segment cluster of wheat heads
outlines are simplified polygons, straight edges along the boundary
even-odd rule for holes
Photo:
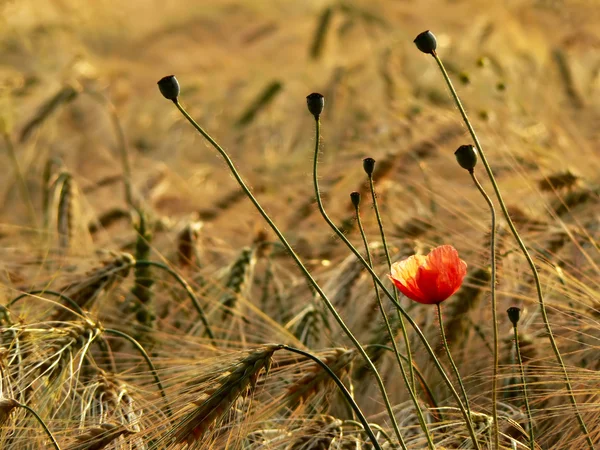
[[[327,196],[320,194],[317,170],[324,99],[318,93],[308,96],[309,111],[315,117],[314,194],[324,219],[349,249],[349,256],[320,267],[300,257],[248,187],[229,156],[182,108],[176,78],[167,76],[159,84],[160,90],[224,158],[243,191],[226,196],[216,210],[249,198],[272,230],[249,236],[246,245],[230,255],[213,248],[213,257],[198,255],[201,223],[193,221],[174,227],[153,218],[131,191],[126,149],[122,148],[125,196],[129,211],[113,211],[98,221],[104,224],[121,216],[131,220],[136,238],[122,246],[128,252],[106,252],[84,273],[68,252],[80,242],[80,192],[73,177],[59,161],[49,159],[43,180],[44,230],[28,259],[12,276],[16,278],[35,272],[39,285],[11,296],[2,307],[0,366],[0,447],[5,448],[117,449],[216,448],[330,449],[405,448],[593,448],[599,439],[597,340],[596,223],[583,213],[581,221],[567,222],[563,216],[597,201],[598,188],[580,187],[572,175],[558,173],[542,181],[540,191],[562,192],[560,204],[550,206],[552,221],[532,220],[525,212],[505,207],[490,169],[485,189],[478,159],[490,166],[437,54],[433,36],[425,32],[416,42],[420,50],[434,57],[447,81],[474,141],[457,149],[458,163],[467,170],[464,181],[482,194],[481,206],[492,219],[483,229],[467,229],[463,241],[478,240],[468,256],[469,271],[460,291],[444,305],[444,315],[401,296],[387,279],[391,264],[444,242],[437,223],[416,218],[404,224],[384,223],[378,210],[386,206],[374,187],[389,174],[396,161],[363,161],[366,176],[351,195],[349,219],[338,228],[326,212]],[[43,106],[26,130],[28,134],[55,109],[87,92],[69,86]],[[364,217],[374,212],[378,231],[368,240],[358,212],[362,200]],[[121,135],[119,120],[105,100],[88,93],[110,112],[117,137]],[[359,228],[354,245],[339,229]],[[395,226],[401,239],[386,237],[385,230]],[[568,265],[566,255],[576,252],[579,262]],[[168,235],[167,244],[154,241],[157,234]],[[321,257],[332,254],[327,239]],[[511,307],[508,318],[496,303]],[[524,245],[516,228],[528,237]]]

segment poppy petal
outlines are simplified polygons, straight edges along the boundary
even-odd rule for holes
[[[391,268],[391,273],[390,277],[398,289],[405,295],[411,299],[418,302],[423,302],[425,299],[416,281],[416,276],[420,266],[424,265],[426,258],[422,255],[414,255],[402,261],[394,263]]]

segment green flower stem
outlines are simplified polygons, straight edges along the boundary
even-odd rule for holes
[[[35,417],[35,418],[40,424],[51,441],[53,446],[55,450],[61,450],[59,445],[53,435],[44,421],[37,413],[37,412],[25,404],[19,403],[18,406],[26,410]]]
[[[159,376],[157,371],[149,356],[141,344],[136,340],[132,337],[125,333],[115,329],[105,328],[102,331],[125,339],[129,341],[139,352],[145,360],[147,364],[151,371],[155,381],[160,391],[162,396],[166,403],[168,418],[172,417],[172,412],[168,403],[167,397]]]
[[[216,348],[215,338],[204,311],[192,289],[186,281],[176,272],[164,264],[153,261],[142,260],[138,260],[133,264],[137,268],[151,266],[159,268],[168,273],[183,287],[199,315],[202,322],[205,328],[205,332]]]
[[[435,365],[456,401],[464,419],[474,446],[478,450],[480,449],[476,436],[469,414],[464,405],[459,395],[445,371],[427,339],[416,323],[386,287],[359,252],[333,222],[329,217],[324,209],[318,185],[318,179],[316,167],[320,136],[320,122],[316,119],[316,136],[313,178],[318,206],[321,213],[325,220],[332,229],[362,264],[376,281],[379,287],[407,320],[418,335],[426,349],[432,358]]]
[[[348,390],[336,374],[322,361],[317,357],[303,350],[285,345],[281,345],[280,348],[302,355],[316,362],[330,377],[337,385],[354,412],[355,412],[363,428],[369,437],[375,449],[382,450],[369,423],[368,422],[363,413]]]
[[[497,402],[498,367],[499,363],[499,346],[496,291],[496,212],[492,201],[475,175],[474,170],[470,170],[469,172],[475,185],[485,200],[489,207],[491,215],[490,259],[491,269],[491,301],[493,329],[493,367],[492,390],[492,413],[494,425],[494,441],[496,449],[500,449],[498,413]]]
[[[465,388],[461,377],[457,367],[451,355],[450,349],[447,342],[443,322],[443,317],[441,307],[441,302],[436,304],[437,309],[441,336],[443,345],[446,351],[447,356],[457,379],[463,395],[465,402],[466,407],[470,418],[471,416],[471,411],[467,393]]]
[[[453,99],[474,142],[490,180],[501,208],[511,231],[526,259],[530,267],[535,283],[541,313],[550,342],[557,361],[561,367],[563,374],[565,384],[581,430],[585,437],[590,449],[594,450],[594,444],[579,410],[567,370],[554,337],[546,310],[540,279],[537,269],[534,262],[518,232],[511,218],[496,181],[491,168],[486,158],[480,143],[463,106],[439,56],[434,51],[433,56],[441,71]]]
[[[382,302],[376,280],[373,278],[374,288],[380,311],[384,319],[394,352],[396,356],[399,368],[416,410],[419,422],[426,436],[429,448],[434,450],[435,448],[431,435],[427,427],[420,404],[417,397],[414,383],[414,379],[410,382],[403,365],[402,361],[389,320]],[[373,268],[372,260],[368,244],[361,218],[358,203],[355,206],[355,212],[357,223],[364,245],[368,263]],[[412,360],[409,355],[408,364],[412,367]],[[412,369],[411,372],[414,376]]]
[[[374,210],[377,220],[388,266],[388,269],[391,273],[391,259],[381,216],[378,205],[372,174],[369,174],[368,177],[370,189]],[[412,362],[412,354],[410,346],[410,341],[408,335],[402,316],[398,310],[397,312],[405,343],[406,352],[409,362],[409,370],[412,387],[415,391],[415,380]],[[394,288],[393,292],[394,294],[394,298],[398,303],[398,292]]]
[[[264,210],[245,183],[232,161],[228,155],[211,136],[204,131],[185,110],[176,99],[174,103],[182,114],[190,123],[219,153],[225,161],[231,172],[242,189],[267,223],[275,233],[281,242],[294,260],[300,270],[318,294],[323,300],[326,306],[344,332],[352,342],[373,372],[376,378],[385,400],[387,396],[383,382],[375,366],[360,343],[352,333],[339,314],[327,296],[294,251],[282,233]],[[392,415],[391,420],[394,420]]]
[[[527,413],[528,420],[529,424],[529,436],[530,450],[535,450],[535,443],[533,421],[527,394],[527,387],[526,380],[525,371],[521,355],[519,341],[517,325],[513,325],[516,352],[522,380],[524,401]]]

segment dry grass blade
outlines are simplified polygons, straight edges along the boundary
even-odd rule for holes
[[[331,449],[334,439],[342,441],[343,432],[342,428],[343,422],[331,416],[319,416],[318,418],[308,421],[306,425],[292,432],[291,442],[288,448],[291,450],[306,450],[310,449],[321,450],[326,450]],[[356,446],[358,442],[352,442]],[[351,441],[346,444],[350,445]]]
[[[135,433],[126,427],[111,423],[103,423],[96,427],[91,427],[87,429],[80,435],[76,439],[77,443],[70,446],[65,450],[102,450],[104,449],[120,436],[126,436]]]

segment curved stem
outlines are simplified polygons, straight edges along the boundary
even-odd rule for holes
[[[393,352],[396,356],[399,368],[408,391],[415,407],[420,425],[424,432],[430,449],[434,450],[435,446],[424,418],[416,393],[414,381],[414,373],[411,369],[413,376],[412,380],[409,379],[404,368],[391,326],[382,301],[377,284],[373,277],[374,288],[379,308],[384,320],[391,342],[393,348]],[[368,263],[372,268],[373,265],[367,238],[364,231],[360,214],[358,203],[355,203],[355,212],[357,223],[364,245]],[[412,359],[409,355],[408,363],[412,370]],[[404,329],[403,324],[401,325]]]
[[[375,213],[377,220],[380,233],[389,271],[391,271],[391,259],[381,216],[378,205],[372,173],[367,176],[368,177],[371,195]],[[401,314],[397,311],[399,321],[405,343],[406,351],[409,362],[409,370],[412,387],[415,391],[415,381],[412,363],[412,354],[410,346],[410,342],[406,328]],[[397,290],[393,290],[394,298],[398,303],[398,295]]]
[[[346,332],[347,327],[324,292],[304,265],[284,236],[258,202],[242,179],[226,152],[203,130],[183,108],[178,101],[174,101],[175,105],[190,123],[220,154],[224,159],[237,182],[267,223],[275,233],[309,283],[322,299],[342,329]],[[457,402],[469,431],[474,447],[479,450],[479,445],[474,431],[468,420],[469,417],[457,392],[444,370],[427,339],[416,323],[399,302],[395,301],[393,296],[357,250],[349,242],[334,224],[334,229],[350,249],[371,275],[376,277],[378,286],[394,304],[415,331],[433,360],[436,367]],[[361,352],[363,359],[365,355]]]
[[[156,369],[150,358],[145,350],[141,344],[136,340],[132,337],[125,333],[115,329],[105,328],[102,331],[121,337],[129,341],[139,352],[145,360],[152,373],[152,374],[157,385],[166,404],[168,418],[172,417],[172,412],[170,408],[164,388],[159,377]]]
[[[585,437],[590,449],[594,449],[594,444],[591,438],[586,425],[580,413],[570,380],[568,373],[557,344],[555,340],[547,314],[539,275],[535,264],[519,234],[511,218],[492,171],[475,132],[469,120],[465,110],[439,56],[433,52],[433,56],[440,69],[454,101],[473,140],[478,151],[506,220],[513,235],[525,257],[530,268],[534,279],[541,313],[550,342],[557,361],[561,367],[566,388],[581,430]]]
[[[200,317],[205,329],[207,335],[211,340],[213,345],[216,346],[214,335],[208,321],[203,309],[193,291],[187,282],[176,272],[164,264],[153,261],[139,260],[134,263],[135,267],[144,267],[151,266],[159,268],[170,274],[183,287]]]
[[[375,366],[368,356],[364,349],[357,341],[357,345],[364,354],[367,361],[375,377],[383,398],[388,414],[397,437],[402,447],[406,449],[407,448],[401,433],[391,404],[386,391],[385,386]],[[313,181],[316,198],[319,209],[326,221],[331,222],[330,226],[337,228],[330,220],[324,209],[318,182],[318,159],[320,139],[320,120],[316,118],[316,126],[315,130],[316,134],[315,139],[315,148],[313,162]],[[412,392],[409,384],[407,384],[408,389]],[[380,309],[384,312],[383,307]],[[394,341],[393,336],[392,337],[392,341]],[[352,336],[355,341],[356,339]]]
[[[490,210],[491,220],[490,253],[491,275],[491,301],[493,329],[493,367],[492,390],[492,413],[494,425],[494,444],[496,449],[500,449],[498,413],[497,402],[498,369],[499,361],[499,346],[496,291],[496,212],[492,201],[477,178],[473,170],[468,171],[475,185],[487,203]]]
[[[336,384],[355,413],[362,425],[365,431],[369,437],[375,449],[381,450],[381,448],[370,425],[361,410],[348,390],[336,374],[322,361],[317,357],[303,350],[285,345],[281,345],[280,348],[302,355],[316,362],[330,377]]]
[[[535,450],[535,441],[534,434],[533,421],[527,394],[527,388],[525,372],[524,366],[522,360],[519,343],[518,330],[516,325],[513,326],[516,352],[522,380],[524,401],[527,413],[528,420],[529,424],[529,436],[530,450]]]
[[[12,299],[6,306],[7,309],[14,305],[16,303],[23,298],[30,296],[36,298],[37,294],[46,294],[53,295],[63,300],[71,306],[72,310],[68,308],[63,305],[58,305],[70,311],[79,315],[83,318],[85,318],[85,313],[81,308],[74,300],[67,296],[61,293],[54,291],[43,289],[34,290],[23,293]]]
[[[51,432],[44,421],[37,413],[37,412],[25,404],[19,403],[18,406],[28,411],[32,415],[33,415],[40,424],[50,439],[55,450],[61,450],[59,445]]]
[[[469,417],[471,417],[471,411],[469,402],[467,394],[461,377],[457,367],[453,359],[446,339],[444,327],[443,322],[443,317],[440,303],[436,304],[439,322],[441,336],[443,345],[445,349],[450,363],[452,367],[462,392],[467,410],[469,413]]]

